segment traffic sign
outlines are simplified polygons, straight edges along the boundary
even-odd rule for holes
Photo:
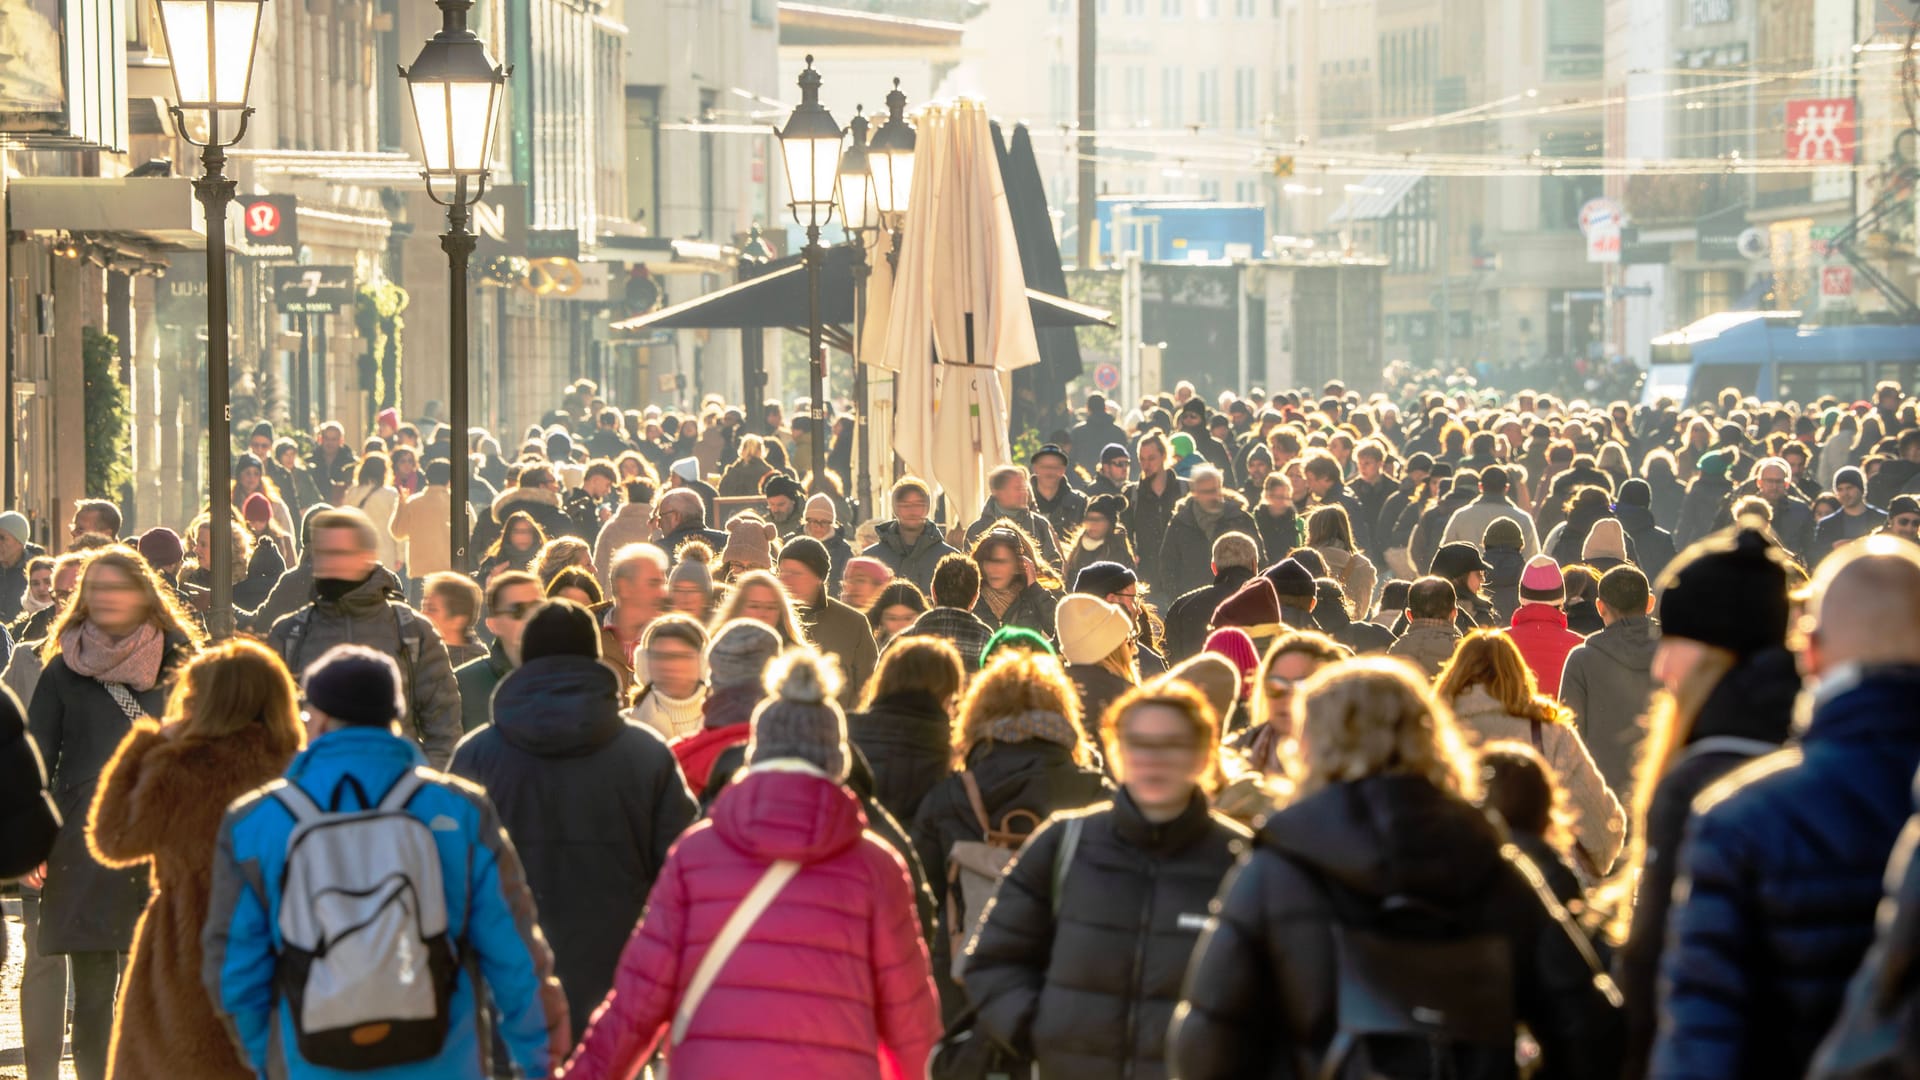
[[[1282,155],[1275,158],[1272,167],[1273,176],[1283,179],[1292,177],[1295,173],[1295,158],[1290,155]]]
[[[1096,366],[1094,373],[1094,381],[1096,386],[1103,391],[1110,392],[1118,388],[1120,381],[1120,372],[1116,365],[1109,363],[1102,363]]]

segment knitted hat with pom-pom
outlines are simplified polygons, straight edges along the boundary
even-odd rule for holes
[[[768,669],[766,687],[771,697],[758,707],[753,717],[746,761],[749,766],[778,759],[799,759],[818,767],[837,780],[844,781],[849,773],[846,720],[835,699],[842,682],[837,662],[805,647],[783,653]]]

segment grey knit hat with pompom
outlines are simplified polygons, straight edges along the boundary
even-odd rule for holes
[[[749,766],[776,759],[797,758],[816,766],[843,783],[850,772],[846,720],[836,700],[842,681],[837,662],[809,648],[795,648],[784,653],[769,666],[765,684],[771,697],[757,708],[752,720],[752,731],[746,759]]]

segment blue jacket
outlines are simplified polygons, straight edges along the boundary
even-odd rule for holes
[[[260,1077],[482,1080],[488,1073],[477,1027],[474,976],[483,979],[499,1018],[498,1037],[525,1076],[546,1076],[550,1068],[548,1009],[564,1010],[557,984],[551,987],[551,953],[535,922],[533,902],[517,858],[492,807],[478,786],[431,772],[429,782],[406,807],[432,829],[441,854],[451,941],[461,966],[449,1005],[451,1024],[439,1056],[412,1065],[349,1073],[312,1065],[299,1058],[292,1023],[276,991],[276,962],[280,951],[279,914],[286,848],[295,820],[267,786],[234,802],[222,824],[215,856],[211,907],[203,935],[203,983],[244,1059]],[[350,803],[358,801],[342,783],[350,777],[376,802],[405,771],[426,765],[418,746],[381,728],[349,728],[324,735],[293,760],[284,782],[296,784],[323,807],[330,805],[336,791]]]
[[[1700,795],[1681,856],[1663,971],[1666,1017],[1656,1047],[1651,1075],[1665,1080],[1800,1077],[1838,1014],[1848,980],[1872,943],[1887,859],[1911,811],[1911,784],[1920,759],[1920,666],[1838,671],[1822,682],[1811,723],[1799,747],[1772,754],[1732,773]]]

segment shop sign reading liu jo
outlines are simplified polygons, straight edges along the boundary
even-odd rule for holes
[[[1688,26],[1697,26],[1723,24],[1734,20],[1734,0],[1685,0]]]

